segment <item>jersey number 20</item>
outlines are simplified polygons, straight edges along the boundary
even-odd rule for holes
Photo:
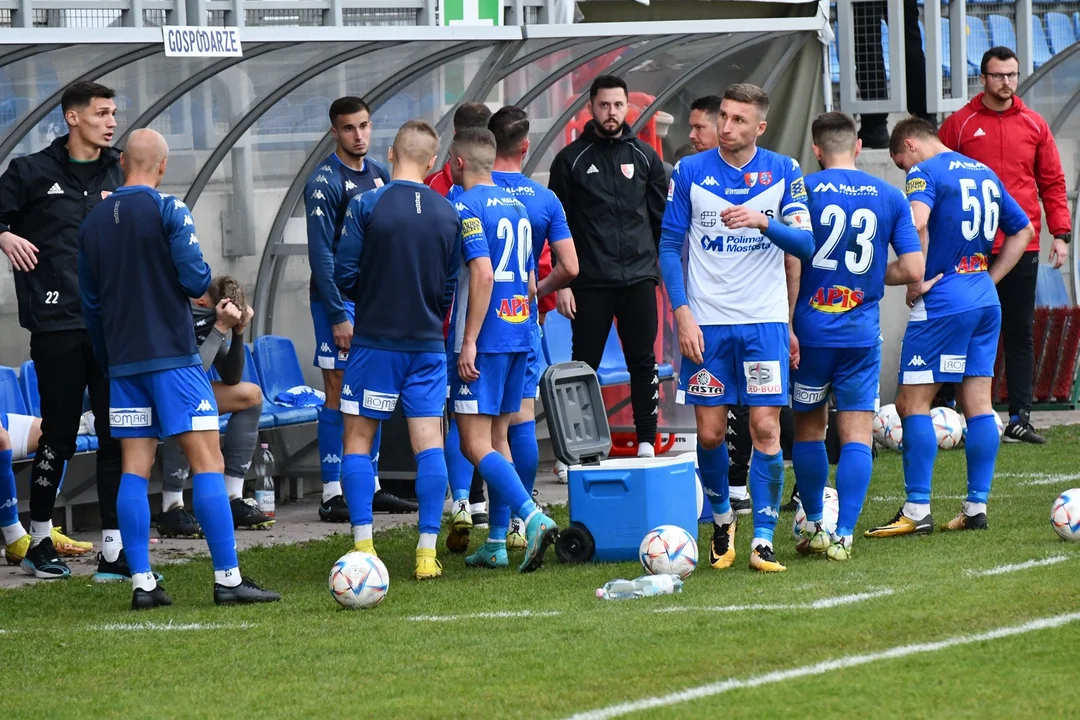
[[[497,267],[494,272],[494,282],[513,282],[515,278],[515,271],[510,266],[516,257],[517,277],[521,282],[528,282],[527,264],[532,252],[531,224],[528,219],[521,218],[517,224],[516,243],[513,222],[507,218],[501,218],[497,226],[497,236],[503,243],[503,251]]]
[[[859,250],[848,249],[844,254],[845,265],[852,274],[863,274],[871,267],[874,251],[873,241],[876,234],[878,222],[876,215],[863,207],[854,211],[851,216],[851,226],[859,231],[854,238]],[[847,229],[848,219],[844,209],[837,205],[833,204],[825,207],[821,215],[820,223],[831,227],[830,233],[825,242],[813,257],[812,266],[825,270],[836,270],[839,261],[829,258]]]

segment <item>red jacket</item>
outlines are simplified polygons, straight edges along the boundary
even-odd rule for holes
[[[548,276],[552,270],[550,246],[546,241],[539,260],[539,265],[537,269],[537,280],[538,282]],[[538,309],[540,313],[547,313],[555,310],[557,297],[556,293],[551,293],[538,300]]]
[[[446,197],[454,184],[450,174],[450,166],[448,162],[441,170],[434,172],[425,178],[424,183],[429,187],[438,192],[443,196]]]
[[[946,119],[940,127],[939,138],[947,147],[988,166],[997,174],[1009,192],[1030,218],[1036,234],[1026,250],[1038,252],[1042,212],[1038,204],[1041,197],[1050,234],[1056,236],[1070,232],[1071,224],[1066,189],[1066,182],[1056,144],[1047,123],[1041,115],[1025,106],[1019,97],[1014,96],[1012,107],[1001,113],[991,110],[982,103],[983,93],[979,93],[965,106]],[[1004,234],[999,230],[993,248],[994,254],[1000,251]]]

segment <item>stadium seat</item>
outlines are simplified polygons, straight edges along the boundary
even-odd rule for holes
[[[947,78],[951,78],[951,49],[950,20],[943,17],[941,21],[941,43],[942,67],[943,77]]]
[[[17,373],[13,368],[0,366],[0,412],[22,415],[29,415],[20,386]]]
[[[1080,11],[1074,12],[1072,17],[1073,19],[1075,33],[1078,38],[1080,38]]]
[[[1011,48],[1017,47],[1015,29],[1010,18],[1000,15],[990,15],[987,20],[987,24],[991,41],[994,46],[1003,46]]]
[[[1053,268],[1051,264],[1041,263],[1038,270],[1036,294],[1036,307],[1072,307],[1066,287],[1064,276],[1060,270]]]
[[[1052,55],[1042,18],[1033,14],[1032,19],[1033,49],[1033,60],[1034,68],[1037,69],[1049,61]]]
[[[890,81],[891,74],[890,61],[890,52],[888,27],[885,21],[881,19],[880,23],[882,44],[882,48],[886,79],[886,83]]]
[[[29,415],[40,417],[40,399],[37,376],[33,361],[25,361],[20,368],[19,381],[26,408]]]
[[[831,82],[835,84],[839,83],[840,78],[838,52],[838,32],[836,23],[832,23],[832,28],[834,37],[832,41],[829,45],[830,60]],[[1,118],[3,113],[0,113]]]
[[[556,311],[546,313],[544,332],[542,343],[542,351],[548,365],[571,361],[572,357],[572,328],[569,320]]]
[[[293,344],[289,339],[278,336],[266,335],[255,339],[253,354],[254,365],[265,397],[269,402],[264,411],[274,415],[276,427],[317,421],[318,409],[314,407],[304,407],[296,408],[279,406],[273,403],[274,398],[293,387],[305,384],[302,370]]]
[[[968,77],[979,76],[981,62],[983,55],[991,46],[986,27],[981,18],[967,14],[967,55]]]
[[[1048,12],[1044,17],[1051,51],[1055,54],[1060,53],[1077,41],[1076,33],[1071,19],[1065,14],[1058,12]]]
[[[570,361],[572,357],[572,328],[569,320],[556,311],[546,314],[542,347],[545,362],[549,365]],[[614,324],[609,332],[600,366],[596,374],[602,386],[606,386],[629,383],[630,377]],[[658,375],[662,380],[674,377],[674,370],[671,364],[663,363],[658,366]]]

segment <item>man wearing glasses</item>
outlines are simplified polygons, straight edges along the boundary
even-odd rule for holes
[[[1002,309],[1001,332],[1003,339],[1010,419],[1005,431],[1004,441],[1043,444],[1046,440],[1035,432],[1029,421],[1034,370],[1033,324],[1040,249],[1041,198],[1052,240],[1049,259],[1054,268],[1060,268],[1067,258],[1071,227],[1065,180],[1057,147],[1048,124],[1041,115],[1029,108],[1015,95],[1019,76],[1017,56],[1013,50],[1001,46],[991,48],[982,56],[980,77],[985,90],[942,123],[938,138],[949,148],[985,164],[1000,177],[1006,189],[1025,211],[1036,232],[1019,263],[996,285]],[[1004,235],[999,231],[994,243],[990,263],[999,257]]]

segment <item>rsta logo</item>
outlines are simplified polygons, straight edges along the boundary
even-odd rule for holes
[[[957,274],[968,274],[988,271],[988,261],[986,255],[982,253],[977,253],[973,255],[961,258],[960,262],[956,267]]]
[[[506,298],[501,301],[497,313],[498,317],[504,321],[509,323],[516,324],[524,323],[528,320],[530,312],[528,298],[522,295],[516,295],[510,298]]]
[[[818,311],[829,313],[842,313],[850,311],[863,303],[864,295],[863,291],[842,286],[836,286],[828,288],[819,288],[810,299],[809,304]]]

